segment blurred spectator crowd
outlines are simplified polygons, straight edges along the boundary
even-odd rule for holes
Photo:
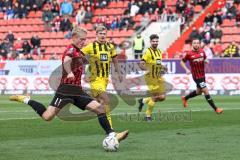
[[[223,34],[222,28],[221,26],[223,22],[223,20],[228,19],[233,20],[231,19],[235,19],[236,23],[235,22],[236,27],[239,27],[240,23],[240,10],[236,10],[240,4],[240,0],[235,0],[233,1],[227,1],[226,5],[213,13],[208,13],[204,20],[204,22],[203,26],[198,29],[197,30],[194,26],[187,42],[188,44],[194,38],[198,38],[202,41],[202,46],[206,52],[208,56],[208,58],[227,57],[240,57],[239,47],[239,43],[235,41],[233,41],[225,48],[223,48],[222,41],[221,41]]]
[[[22,60],[33,60],[33,56],[38,57],[38,59],[40,59],[42,58],[41,51],[41,42],[40,38],[36,35],[33,35],[30,40],[30,42],[27,41],[20,38],[15,39],[15,37],[14,35],[10,30],[3,40],[0,40],[0,60],[15,60],[13,59]]]
[[[55,32],[67,32],[65,38],[71,38],[71,31],[74,25],[78,25],[92,23],[93,14],[95,9],[104,9],[112,1],[122,1],[120,0],[0,0],[0,10],[4,15],[5,20],[27,17],[30,11],[42,11],[42,18],[44,25],[46,31]],[[127,7],[122,15],[114,16],[103,16],[99,15],[94,22],[93,29],[98,25],[104,25],[110,30],[132,29],[137,30],[146,27],[150,21],[176,21],[180,20],[182,22],[182,26],[187,25],[194,18],[194,6],[201,5],[204,9],[210,2],[210,0],[177,0],[176,5],[174,6],[167,6],[164,0],[130,0]],[[229,2],[222,8],[212,14],[208,14],[204,21],[204,25],[198,29],[194,28],[189,37],[189,43],[192,38],[197,37],[201,39],[203,45],[208,52],[210,57],[238,57],[239,55],[238,43],[234,42],[224,51],[222,47],[221,40],[223,33],[221,29],[221,25],[224,19],[236,19],[236,26],[240,26],[240,11],[237,10],[240,0],[234,0],[234,3]],[[4,40],[1,40],[0,45],[0,59],[31,59],[31,56],[35,55],[41,58],[41,40],[37,35],[33,35],[30,41],[25,40],[20,37],[14,37],[14,33],[9,31]],[[135,22],[133,17],[141,15],[140,23]]]

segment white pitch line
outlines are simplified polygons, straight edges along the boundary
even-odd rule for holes
[[[35,112],[32,110],[23,110],[21,111],[0,111],[0,113],[20,113],[31,112]]]
[[[186,110],[179,108],[163,108],[161,109],[162,108],[158,109],[159,111],[170,112],[182,112],[191,111],[189,110],[194,111],[211,111],[211,109],[198,109],[192,108],[194,109],[189,108],[185,109]],[[31,110],[23,110],[21,111],[0,111],[0,115],[2,113],[30,113],[35,111]],[[235,107],[233,108],[222,108],[225,110],[239,110],[240,108]],[[133,111],[135,110],[129,109],[118,108],[117,111],[121,110],[126,111]],[[114,115],[118,115],[117,113],[115,114],[111,114]]]
[[[25,120],[36,119],[40,119],[40,117],[29,117],[27,118],[0,118],[0,121],[4,121],[13,120]]]
[[[27,118],[0,118],[0,121],[17,120],[25,120],[36,119],[40,119],[40,117],[29,117]],[[206,111],[213,111],[210,109],[192,109],[191,112],[195,112]],[[182,112],[189,112],[190,110],[171,111],[163,110],[165,112],[171,112],[175,113]],[[240,110],[240,108],[226,108],[223,110]],[[111,114],[115,116],[125,115],[126,113],[117,113],[115,114]],[[127,113],[129,115],[135,115],[139,113],[137,113]],[[155,113],[159,113],[157,112],[152,112]]]

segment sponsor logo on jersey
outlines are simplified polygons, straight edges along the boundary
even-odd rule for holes
[[[103,61],[108,61],[108,55],[106,54],[100,54],[100,60]]]

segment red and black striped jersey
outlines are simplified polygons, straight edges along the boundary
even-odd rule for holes
[[[72,44],[67,46],[62,56],[62,73],[61,84],[69,84],[79,86],[81,86],[81,78],[83,70],[83,65],[82,60],[83,56],[81,50]],[[72,58],[71,64],[71,71],[73,72],[74,76],[75,77],[71,79],[66,77],[68,74],[64,68],[64,64],[64,60],[66,56],[68,56]],[[69,63],[67,62],[65,62],[65,63]]]
[[[205,52],[201,49],[198,51],[191,51],[187,52],[185,56],[184,56],[182,60],[185,61],[183,62],[189,61],[191,69],[191,72],[194,80],[195,79],[204,78],[205,76],[205,64],[206,56]]]

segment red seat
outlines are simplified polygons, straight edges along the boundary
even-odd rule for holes
[[[121,37],[121,36],[122,32],[121,34],[119,30],[114,30],[112,34],[112,37]]]
[[[223,22],[222,27],[227,27],[236,25],[235,24],[235,19],[229,20],[230,19],[225,19]]]
[[[94,11],[94,15],[106,15],[108,9],[97,9]]]
[[[52,32],[48,33],[48,38],[51,39],[58,39],[57,32]],[[62,38],[63,38],[63,37],[62,36]]]
[[[55,38],[62,39],[64,38],[64,36],[63,32],[56,32],[55,37]]]
[[[24,18],[22,19],[21,20],[19,24],[20,25],[26,25],[31,24],[30,21],[31,23],[30,19]]]
[[[51,47],[46,47],[45,49],[45,53],[50,54],[48,53],[53,53],[53,48]]]
[[[0,19],[3,19],[4,15],[3,12],[0,12]]]
[[[85,27],[86,27],[87,30],[93,30],[93,24],[89,23],[87,23]]]
[[[0,38],[1,40],[5,38],[5,34],[1,33],[0,34]]]
[[[7,25],[7,21],[3,20],[0,20],[0,26],[3,26]]]
[[[176,0],[166,0],[165,4],[166,2],[166,6],[175,6],[176,4]]]
[[[96,23],[96,21],[98,17],[96,16],[95,15],[92,19],[92,23]]]
[[[44,23],[41,18],[35,18],[33,19],[28,19],[29,22],[30,20],[30,24],[41,25],[45,24]]]
[[[90,38],[94,38],[96,35],[95,31],[90,31],[92,32],[88,32],[87,37]]]
[[[233,37],[232,35],[232,40],[238,42],[240,42],[240,36],[238,35],[234,35]]]
[[[27,17],[32,18],[41,18],[42,16],[42,11],[36,11],[38,12],[30,11]]]
[[[25,39],[30,39],[33,35],[31,33],[27,32],[23,33],[22,34],[22,38]]]
[[[108,7],[111,8],[116,8],[117,6],[117,2],[113,1],[109,3]]]
[[[108,31],[107,33],[107,37],[111,38],[113,34],[113,32],[112,31]]]
[[[49,39],[50,37],[50,33],[48,32],[42,32],[38,33],[38,36],[43,39]]]
[[[114,9],[113,11],[112,9],[111,15],[122,15],[124,11],[123,9]]]
[[[123,8],[124,6],[124,2],[122,1],[118,1],[117,4],[117,8]]]
[[[130,37],[134,34],[134,30],[127,30],[124,34],[125,37]]]
[[[45,40],[44,38],[41,42],[41,46],[49,46],[49,40]]]
[[[227,35],[225,35],[223,36],[221,41],[223,42],[221,43],[229,43],[233,40],[233,36]]]
[[[79,8],[79,3],[74,3],[73,6],[74,6],[74,10],[78,10]]]
[[[128,7],[129,1],[127,0],[125,1],[124,2],[123,7],[126,8]]]

